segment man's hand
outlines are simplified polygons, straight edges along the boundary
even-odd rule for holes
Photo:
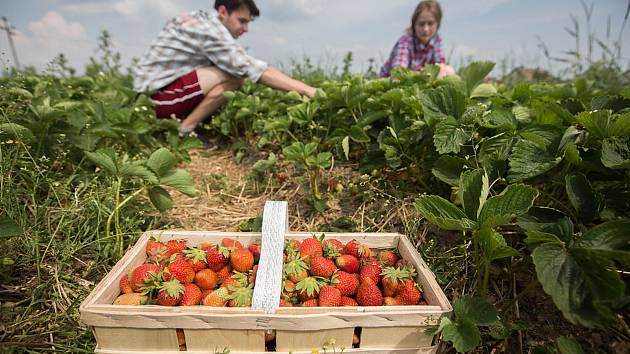
[[[296,80],[286,75],[273,67],[269,66],[263,73],[259,81],[262,84],[275,89],[286,91],[295,91],[305,96],[312,97],[316,94],[316,88],[310,86],[298,80]]]

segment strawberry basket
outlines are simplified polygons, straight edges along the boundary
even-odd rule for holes
[[[170,352],[213,353],[255,353],[274,352],[311,353],[313,349],[334,353],[437,353],[438,338],[424,334],[427,328],[438,325],[441,317],[449,315],[452,307],[426,264],[406,236],[393,233],[328,233],[320,234],[287,232],[287,202],[267,202],[263,215],[263,233],[242,233],[187,231],[147,231],[93,290],[80,306],[81,319],[94,333],[97,343],[95,351],[99,353],[166,353]],[[240,242],[244,248],[261,240],[260,259],[250,306],[242,307],[131,305],[113,305],[121,293],[120,279],[131,270],[145,263],[147,258],[147,244],[152,241],[186,240],[188,246],[194,247],[206,243],[217,243],[226,238]],[[288,259],[285,245],[322,236],[326,239],[334,239],[345,245],[354,242],[376,254],[380,249],[392,249],[414,269],[413,280],[422,291],[422,301],[417,305],[367,306],[319,307],[280,307],[280,299],[286,296],[282,273]]]

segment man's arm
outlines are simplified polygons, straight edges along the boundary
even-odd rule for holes
[[[269,65],[257,82],[272,88],[287,91],[295,91],[301,94],[312,98],[316,92],[316,88],[310,86],[298,80],[296,80],[286,75],[280,71],[270,66]]]

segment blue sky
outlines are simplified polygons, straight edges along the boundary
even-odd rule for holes
[[[239,41],[248,48],[249,53],[274,65],[288,64],[292,59],[300,60],[306,55],[316,64],[329,68],[340,63],[345,53],[350,50],[355,56],[353,71],[365,70],[369,57],[381,64],[406,26],[418,0],[258,0],[261,15]],[[53,57],[62,52],[67,56],[72,66],[82,71],[90,56],[94,56],[99,32],[104,29],[110,32],[126,66],[133,57],[140,57],[167,20],[181,12],[212,7],[214,0],[23,0],[15,1],[1,0],[0,5],[0,16],[6,16],[16,29],[15,44],[21,64],[44,69]],[[444,16],[440,32],[444,40],[445,50],[451,63],[457,66],[467,59],[500,61],[506,58],[510,65],[542,66],[548,68],[549,64],[538,47],[538,37],[542,38],[553,55],[561,56],[563,51],[575,49],[575,40],[565,32],[565,27],[572,27],[571,14],[579,21],[582,39],[587,36],[584,12],[580,0],[441,0]],[[594,2],[590,31],[606,43],[607,22],[610,18],[611,42],[618,38],[628,2],[624,0],[583,0],[589,5]],[[14,64],[5,33],[0,33],[0,65],[4,68]],[[622,37],[622,63],[627,69],[630,64],[630,24],[627,24]],[[586,45],[584,40],[580,48],[585,51]],[[557,62],[551,69],[559,69]]]

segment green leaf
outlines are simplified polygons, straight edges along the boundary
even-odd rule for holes
[[[316,166],[322,169],[328,168],[331,165],[332,153],[328,152],[322,152],[316,155]]]
[[[191,197],[195,197],[196,193],[194,182],[192,177],[188,171],[181,169],[175,169],[160,177],[159,181],[161,185],[166,185],[174,188],[178,191]]]
[[[34,140],[34,136],[31,130],[21,125],[14,123],[2,123],[0,126],[0,142],[5,142],[9,140],[17,141],[21,141],[25,143],[28,143]]]
[[[531,122],[532,114],[531,110],[527,107],[518,105],[520,106],[515,106],[512,108],[512,112],[514,115],[517,121],[522,123],[526,123],[526,124]]]
[[[489,182],[487,176],[480,168],[476,170],[468,171],[462,173],[459,186],[459,192],[461,196],[463,210],[471,220],[477,220],[480,211],[487,198],[489,191]]]
[[[509,182],[516,182],[525,180],[542,174],[550,170],[560,163],[562,158],[552,156],[545,150],[541,148],[535,143],[524,140],[520,140],[514,146],[509,161],[510,169],[507,178]]]
[[[585,232],[582,238],[578,243],[579,246],[587,249],[592,252],[598,253],[624,263],[626,267],[630,267],[630,242],[628,234],[630,227],[630,220],[618,220],[604,223],[593,228]]]
[[[611,260],[598,254],[579,247],[567,247],[563,244],[555,243],[546,243],[537,247],[532,253],[532,257],[536,270],[537,276],[542,285],[545,292],[549,294],[566,319],[575,324],[579,324],[588,327],[603,327],[611,324],[616,320],[613,313],[602,301],[614,303],[615,299],[619,300],[624,293],[624,283],[619,274],[612,269],[613,265]]]
[[[586,176],[581,173],[578,172],[565,176],[566,191],[570,201],[583,223],[588,223],[596,217],[598,213],[598,202],[594,191]]]
[[[95,152],[84,152],[90,161],[112,174],[112,175],[117,176],[118,174],[118,168],[115,153],[111,150],[104,149],[100,149]]]
[[[499,259],[506,258],[518,255],[518,251],[507,245],[505,240],[501,234],[491,228],[483,227],[479,232],[479,245],[483,252],[484,258],[489,262]]]
[[[559,354],[584,354],[582,348],[578,342],[572,338],[564,336],[560,336],[562,337],[557,338],[556,343],[557,349],[558,347]]]
[[[452,342],[455,349],[459,352],[466,352],[470,351],[479,345],[480,341],[480,332],[476,325],[471,320],[463,320],[443,326],[442,332],[444,340]]]
[[[17,223],[6,215],[2,215],[4,216],[0,216],[0,239],[10,238],[22,235],[23,231]]]
[[[544,232],[536,231],[529,231],[525,233],[529,236],[523,241],[528,245],[528,247],[532,250],[539,246],[543,244],[550,243],[560,244],[560,245],[564,244],[563,240],[562,240],[557,236],[553,234]]]
[[[480,226],[492,228],[498,226],[510,223],[515,216],[524,214],[533,206],[534,200],[538,197],[539,193],[535,188],[522,184],[514,184],[508,186],[502,193],[497,196],[492,197],[487,200],[483,206],[479,215],[478,222]]]
[[[464,169],[467,164],[466,160],[462,158],[449,155],[442,155],[435,163],[432,168],[432,172],[435,177],[444,182],[452,186],[459,186],[460,176]]]
[[[416,209],[428,220],[432,223],[443,229],[450,230],[466,230],[474,228],[476,224],[474,221],[467,218],[463,211],[450,202],[439,196],[434,196],[424,195],[417,198],[415,204]]]
[[[344,154],[346,158],[346,160],[349,160],[350,147],[349,144],[349,136],[346,136],[342,141],[342,146]]]
[[[601,161],[604,166],[613,169],[626,169],[630,168],[630,138],[624,138],[614,137],[610,138],[604,139],[602,143],[602,150]]]
[[[160,148],[151,154],[147,162],[147,166],[153,170],[159,177],[161,177],[173,169],[177,163],[175,156],[166,148]]]
[[[463,297],[458,299],[453,302],[453,307],[457,321],[465,319],[470,321],[479,326],[488,326],[496,324],[499,320],[497,312],[494,305],[481,298],[464,295]]]
[[[459,74],[462,79],[466,82],[467,94],[470,96],[474,88],[478,86],[486,77],[490,73],[494,67],[495,63],[488,61],[480,61],[478,62],[474,62],[469,65],[465,68],[461,70]]]
[[[487,83],[482,83],[472,90],[471,94],[470,95],[471,98],[488,98],[497,95],[498,92],[495,86],[491,84]]]
[[[145,166],[138,163],[124,163],[119,170],[119,174],[122,176],[133,176],[142,178],[145,181],[151,184],[155,184],[155,185],[159,184],[159,180],[156,174],[152,170]]]
[[[356,125],[353,125],[350,129],[350,137],[353,141],[361,143],[366,143],[370,142],[370,138],[362,128]]]
[[[558,237],[565,242],[569,243],[573,236],[573,224],[570,218],[560,211],[555,209],[544,207],[531,207],[527,214],[518,217],[517,220],[518,225],[525,230],[530,231],[536,231],[546,233],[550,233]]]
[[[494,109],[488,114],[480,119],[479,120],[479,124],[484,127],[489,128],[493,128],[498,129],[502,131],[515,131],[518,125],[518,123],[513,113],[510,111],[499,109]]]
[[[148,192],[151,203],[161,212],[163,212],[171,208],[172,208],[173,202],[171,197],[169,193],[161,187],[157,186],[149,189]]]
[[[616,118],[613,122],[609,129],[610,136],[630,136],[630,113],[624,113],[626,114],[616,116]]]
[[[586,130],[593,135],[599,138],[605,138],[610,136],[610,126],[612,122],[612,112],[608,110],[597,110],[599,111],[583,112],[579,113],[576,117],[577,122],[586,128]]]
[[[460,127],[456,119],[450,116],[437,123],[433,139],[436,149],[440,154],[453,153],[459,153],[462,145],[470,140],[470,135],[461,127]]]
[[[425,120],[430,127],[435,127],[437,123],[449,116],[459,119],[462,115],[466,107],[464,94],[451,85],[444,85],[437,88],[424,90],[420,96],[422,102]]]

